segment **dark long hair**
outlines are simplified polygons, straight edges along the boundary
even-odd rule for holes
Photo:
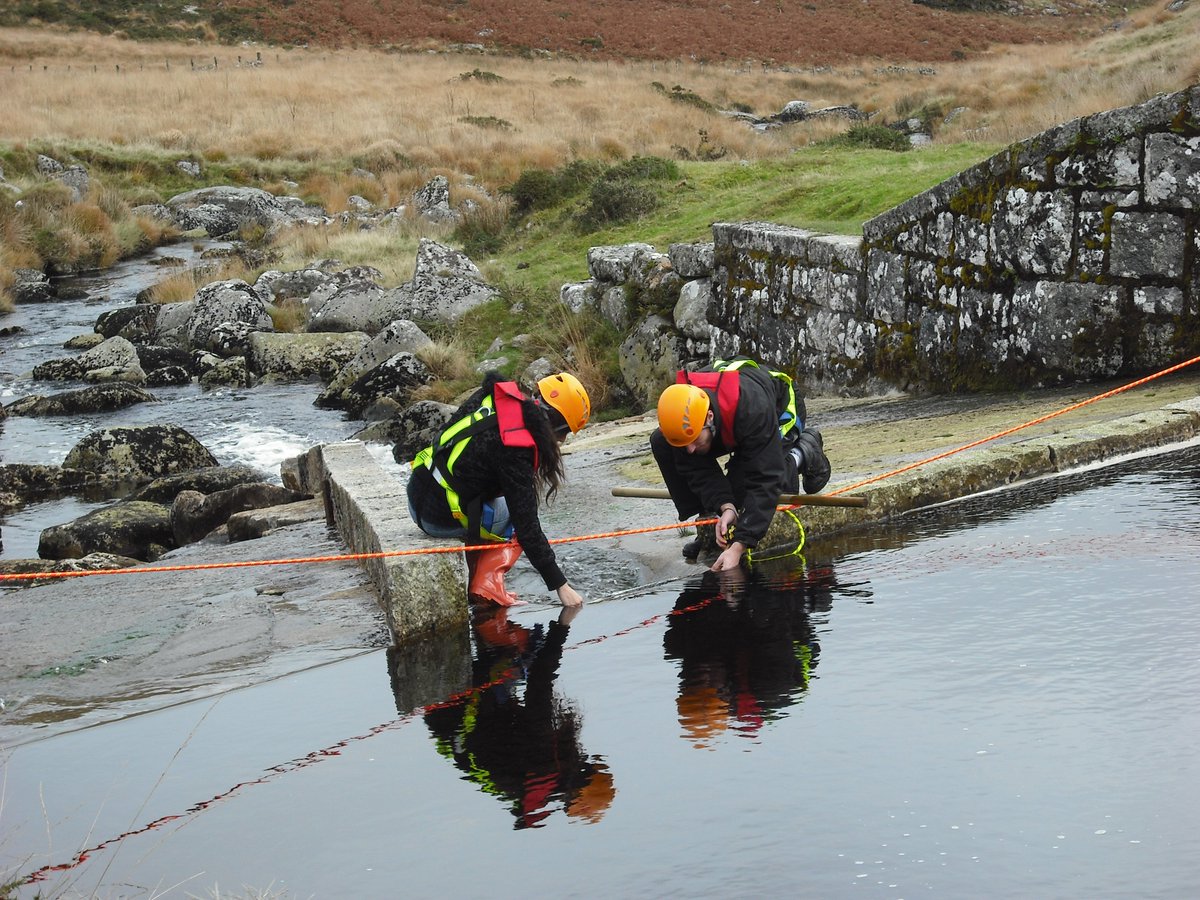
[[[539,492],[544,490],[545,499],[550,502],[566,477],[558,434],[568,429],[565,421],[557,410],[538,401],[535,397],[522,400],[522,412],[526,427],[533,436],[537,449],[537,466],[534,473],[535,484]]]

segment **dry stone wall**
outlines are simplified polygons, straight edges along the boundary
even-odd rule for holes
[[[944,391],[1081,381],[1149,371],[1200,352],[1200,86],[1068,123],[1012,147],[865,224],[862,238],[832,237],[765,222],[714,225],[712,297],[708,312],[712,355],[747,353],[796,371],[807,389],[867,392],[889,387]]]

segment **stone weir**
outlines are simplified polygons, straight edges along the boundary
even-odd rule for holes
[[[469,610],[467,602],[467,570],[463,552],[421,553],[404,556],[369,556],[399,550],[445,546],[422,533],[407,514],[407,499],[402,484],[387,474],[362,443],[354,440],[316,446],[281,468],[285,485],[324,498],[327,525],[335,529],[352,553],[368,554],[362,562],[374,586],[388,626],[397,645],[437,633],[466,632]]]
[[[1144,373],[1196,355],[1200,346],[1200,85],[1137,105],[1072,121],[1016,145],[865,223],[862,238],[824,236],[786,226],[763,223],[714,224],[713,300],[709,308],[713,356],[747,353],[796,373],[807,391],[875,393],[887,388],[940,391],[1023,388]]]

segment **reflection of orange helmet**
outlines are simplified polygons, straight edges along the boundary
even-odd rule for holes
[[[710,405],[708,394],[699,387],[689,384],[674,384],[665,389],[660,396],[657,409],[659,426],[668,443],[677,447],[684,447],[696,440],[704,427],[706,418]]]
[[[699,748],[711,747],[711,739],[728,728],[729,711],[726,703],[718,694],[714,687],[707,685],[684,685],[676,701],[679,720],[685,736],[691,739],[694,745]]]
[[[572,432],[577,432],[586,425],[590,417],[590,400],[586,390],[576,377],[564,372],[548,376],[540,380],[537,385],[543,399],[561,414]]]
[[[567,803],[566,812],[570,818],[583,819],[591,823],[598,823],[609,808],[615,795],[615,788],[611,773],[601,764],[586,785]]]

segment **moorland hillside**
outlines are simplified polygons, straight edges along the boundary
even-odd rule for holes
[[[0,11],[0,26],[39,24],[120,34],[136,39],[194,39],[225,42],[258,41],[273,45],[414,49],[466,46],[509,52],[608,59],[681,59],[716,62],[752,60],[781,64],[826,65],[857,59],[927,61],[962,59],[996,44],[1042,44],[1076,40],[1112,26],[1145,3],[1104,0],[867,0],[648,0],[634,4],[620,0],[473,0],[449,3],[442,0],[309,0],[305,2],[230,0],[212,6],[175,0],[137,0],[100,4],[69,0],[17,0]]]

